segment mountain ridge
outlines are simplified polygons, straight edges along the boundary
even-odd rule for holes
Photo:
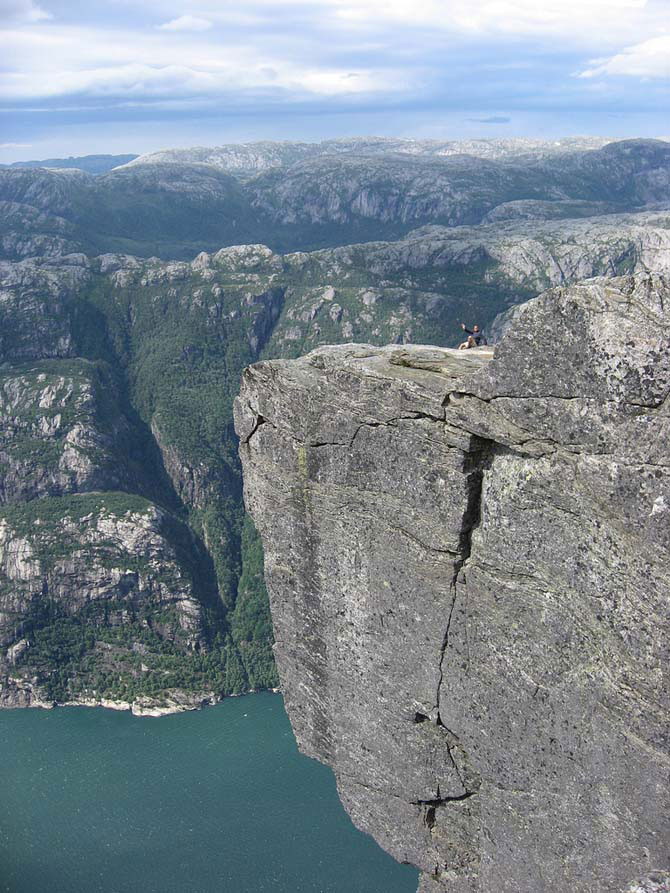
[[[539,154],[551,154],[599,148],[617,140],[600,137],[572,137],[546,141],[520,138],[496,139],[440,140],[363,136],[359,137],[330,139],[319,142],[278,142],[266,140],[236,144],[225,144],[214,147],[197,147],[159,150],[141,155],[126,164],[130,165],[151,163],[198,162],[240,172],[245,175],[278,166],[284,166],[306,158],[322,155],[357,154],[382,154],[397,153],[407,155],[441,156],[461,154],[493,158]]]
[[[0,169],[0,206],[4,214],[0,232],[0,254],[7,258],[80,251],[94,256],[108,251],[189,260],[201,250],[214,251],[226,244],[264,242],[277,251],[309,250],[382,238],[396,240],[420,225],[476,225],[496,213],[514,213],[509,203],[534,201],[534,216],[570,217],[581,204],[581,214],[630,211],[670,201],[670,142],[634,139],[610,144],[603,148],[528,160],[499,161],[460,155],[438,157],[345,154],[308,158],[285,169],[271,168],[244,181],[223,170],[204,164],[135,164],[93,177],[83,172],[30,169]]]
[[[103,154],[92,154],[81,156],[70,156],[66,158],[54,158],[39,160],[21,161],[6,163],[0,163],[0,168],[8,168],[12,169],[40,167],[59,170],[73,168],[87,172],[95,175],[106,172],[120,165],[129,163],[139,156],[132,154],[121,154],[117,155]]]

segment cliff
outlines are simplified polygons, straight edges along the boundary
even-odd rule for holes
[[[0,707],[78,703],[124,704],[144,713],[192,706],[229,694],[276,684],[270,641],[271,631],[255,533],[242,516],[240,475],[232,431],[232,403],[242,367],[255,358],[280,310],[281,289],[233,291],[214,282],[203,299],[203,284],[212,280],[191,270],[198,283],[178,292],[175,284],[184,283],[183,265],[143,264],[131,257],[73,255],[62,258],[0,265]],[[227,250],[232,263],[244,251]]]
[[[320,348],[299,360],[262,362],[246,369],[236,411],[247,506],[261,534],[276,638],[275,654],[289,715],[301,750],[333,767],[342,800],[355,822],[398,859],[420,867],[422,892],[597,893],[667,889],[670,884],[670,785],[668,599],[670,591],[670,414],[670,291],[667,277],[643,275],[556,288],[523,306],[496,351],[354,345]]]

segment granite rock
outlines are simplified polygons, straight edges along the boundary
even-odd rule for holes
[[[421,890],[490,893],[611,893],[661,888],[670,866],[669,610],[670,416],[670,281],[659,274],[592,280],[548,291],[522,308],[495,350],[459,351],[430,347],[346,345],[320,348],[298,360],[261,362],[246,369],[236,409],[247,504],[263,539],[276,642],[275,653],[289,715],[301,750],[333,767],[342,801],[356,824],[399,860],[422,869]]]

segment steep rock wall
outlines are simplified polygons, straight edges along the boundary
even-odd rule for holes
[[[333,766],[341,798],[356,823],[396,857],[422,869],[421,890],[597,893],[668,888],[670,863],[670,771],[668,649],[670,574],[670,404],[670,288],[662,276],[591,281],[546,293],[527,305],[492,357],[491,352],[351,345],[318,349],[300,360],[259,363],[246,370],[236,412],[248,507],[263,537],[276,640],[276,656],[289,716],[302,751]]]

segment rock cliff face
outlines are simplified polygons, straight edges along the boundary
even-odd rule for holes
[[[666,888],[670,881],[669,687],[670,503],[670,282],[647,274],[553,289],[525,305],[495,352],[351,345],[321,348],[299,360],[262,362],[247,369],[236,408],[247,505],[262,535],[276,638],[276,656],[288,711],[302,751],[333,766],[341,798],[356,823],[396,857],[422,869],[421,890],[492,893],[607,893]]]
[[[176,709],[231,693],[277,684],[271,654],[269,616],[251,529],[241,518],[241,482],[232,430],[232,402],[242,368],[258,355],[282,308],[283,288],[244,289],[233,293],[228,277],[225,293],[201,254],[193,265],[140,262],[131,256],[69,257],[0,265],[0,707],[71,702],[133,705],[136,711]],[[224,250],[231,275],[259,253],[255,247]]]
[[[156,675],[151,645],[162,638],[174,644],[176,652],[192,650],[201,644],[206,626],[199,582],[184,572],[183,555],[189,532],[160,508],[146,501],[123,493],[96,493],[55,500],[40,500],[14,507],[0,518],[0,648],[4,652],[0,670],[0,707],[41,706],[63,698],[63,680],[78,676],[83,684],[67,692],[79,702],[101,703],[110,678],[134,670],[138,677]],[[129,667],[129,651],[134,655],[136,666]]]

